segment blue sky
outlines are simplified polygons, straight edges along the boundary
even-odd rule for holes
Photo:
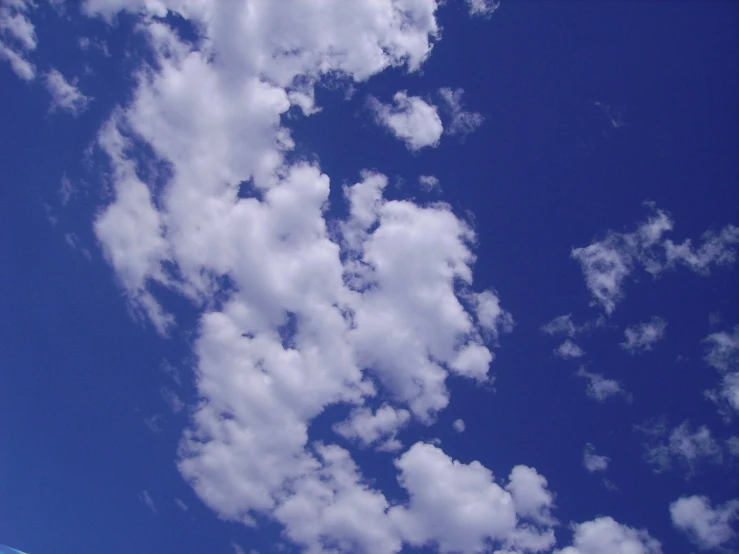
[[[0,542],[31,554],[361,552],[628,554],[731,552],[739,549],[739,294],[736,259],[739,242],[739,73],[736,67],[739,9],[734,2],[555,2],[388,0],[327,1],[89,0],[82,2],[9,0],[0,5],[0,438]]]

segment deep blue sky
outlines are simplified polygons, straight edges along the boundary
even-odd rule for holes
[[[682,495],[701,494],[720,504],[738,496],[737,461],[726,454],[722,465],[704,464],[689,479],[679,467],[656,475],[642,457],[644,437],[634,427],[662,415],[671,429],[686,420],[709,427],[717,441],[737,434],[736,418],[726,423],[702,391],[717,386],[719,375],[703,361],[706,335],[739,325],[739,292],[735,265],[713,268],[708,277],[680,267],[655,279],[642,271],[624,284],[625,297],[604,327],[576,340],[588,353],[580,360],[561,360],[552,353],[559,340],[540,331],[555,316],[571,313],[575,322],[593,321],[603,310],[593,305],[579,265],[569,252],[604,237],[607,231],[630,232],[649,215],[647,199],[669,213],[676,225],[670,236],[676,243],[739,222],[739,70],[739,8],[735,2],[504,1],[491,18],[470,18],[461,2],[448,2],[436,12],[443,36],[418,73],[392,68],[359,85],[349,101],[342,91],[318,85],[319,114],[287,120],[299,152],[315,157],[332,181],[331,214],[343,214],[340,184],[355,182],[361,169],[377,169],[390,177],[389,197],[449,202],[455,213],[470,220],[477,234],[475,287],[495,289],[516,322],[513,332],[502,335],[491,370],[496,377],[493,387],[450,377],[451,403],[431,429],[414,423],[399,436],[405,445],[438,436],[447,454],[466,463],[477,459],[502,479],[516,463],[536,467],[556,494],[558,548],[569,544],[568,522],[608,515],[627,525],[648,529],[668,553],[691,552],[693,547],[671,524],[668,505]],[[62,17],[44,3],[30,13],[39,43],[32,57],[39,68],[55,67],[93,100],[79,116],[49,110],[50,98],[41,78],[24,83],[5,62],[0,65],[0,522],[0,542],[36,554],[232,552],[231,541],[261,553],[278,551],[280,526],[262,518],[255,529],[219,520],[198,498],[176,469],[177,447],[196,398],[192,344],[198,330],[195,310],[171,292],[159,291],[180,322],[169,339],[162,339],[148,323],[131,317],[116,278],[93,231],[92,220],[112,199],[100,152],[85,153],[114,107],[130,102],[136,69],[148,53],[143,37],[133,33],[134,16],[124,16],[114,25],[83,16],[72,2]],[[369,94],[387,102],[398,89],[439,104],[439,87],[464,88],[464,106],[485,116],[485,123],[464,139],[444,136],[440,146],[412,153],[373,120],[366,101]],[[668,321],[666,337],[638,357],[619,347],[625,327],[656,316]],[[585,381],[574,375],[580,364],[619,382],[634,396],[597,402],[585,394]],[[389,495],[397,494],[394,468],[373,462],[388,455],[359,450],[355,458]],[[608,472],[590,474],[582,466],[583,447],[589,442],[612,460]],[[161,387],[175,390],[190,408],[173,415],[162,398]],[[416,183],[419,174],[438,176],[442,192],[424,193]],[[106,42],[110,57],[93,47],[84,53],[77,44],[80,35]],[[323,441],[336,441],[329,424],[331,409],[315,422]],[[64,175],[75,184],[76,192],[65,205],[59,192]],[[181,387],[162,369],[165,360],[179,371]],[[461,417],[467,431],[457,435],[451,423]],[[141,502],[142,491],[148,491],[157,513]],[[72,248],[64,238],[74,234],[80,246]],[[709,323],[711,313],[720,313],[720,323]],[[603,476],[619,489],[604,488]]]

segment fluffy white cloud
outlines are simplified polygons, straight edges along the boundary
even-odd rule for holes
[[[739,500],[729,501],[712,509],[710,500],[704,496],[681,497],[670,505],[670,513],[673,525],[680,530],[687,534],[697,547],[703,550],[715,549],[736,538],[736,533],[732,527],[732,523],[739,518]]]
[[[704,341],[707,346],[705,361],[711,366],[718,370],[722,377],[718,390],[708,391],[707,396],[718,403],[723,413],[728,419],[731,409],[739,413],[739,326],[736,326],[731,333],[726,331],[711,334]]]
[[[421,98],[416,96],[408,96],[405,91],[399,91],[393,97],[394,105],[384,104],[374,98],[370,98],[369,105],[373,111],[378,123],[386,127],[413,152],[425,147],[437,147],[444,129],[436,107],[426,102]]]
[[[410,421],[410,413],[406,410],[399,410],[384,404],[373,413],[370,409],[364,407],[353,410],[348,420],[334,425],[335,432],[348,439],[355,439],[365,446],[371,445],[382,439],[387,439],[383,446],[387,449],[396,449],[403,446],[395,438],[396,431]]]
[[[451,120],[446,129],[447,133],[453,135],[459,135],[463,137],[471,133],[484,122],[484,118],[481,114],[464,110],[462,101],[463,89],[459,89],[453,90],[449,88],[440,88],[439,93],[444,102],[445,109],[449,115]]]
[[[6,0],[0,7],[0,59],[5,59],[19,78],[27,81],[35,78],[35,67],[27,58],[29,53],[37,47],[37,40],[34,27],[29,18],[29,13],[33,6],[32,2],[25,0]]]
[[[638,266],[655,277],[665,270],[673,269],[679,264],[684,264],[694,271],[704,275],[709,273],[711,265],[727,265],[734,262],[736,246],[739,242],[739,228],[728,224],[720,233],[705,233],[702,245],[694,249],[689,239],[678,246],[662,235],[672,230],[674,224],[670,217],[652,204],[647,204],[655,213],[630,233],[621,233],[609,231],[604,239],[594,242],[586,247],[574,248],[571,253],[572,258],[579,262],[594,303],[600,305],[608,315],[613,312],[617,304],[623,297],[623,287],[626,280]]]
[[[370,490],[346,449],[308,441],[310,424],[327,406],[343,404],[353,408],[349,419],[335,427],[343,435],[386,449],[398,448],[394,432],[412,418],[427,424],[450,402],[445,382],[453,374],[486,382],[496,338],[513,325],[493,291],[472,291],[473,230],[444,204],[420,206],[409,201],[384,199],[387,177],[370,171],[344,190],[350,213],[343,221],[327,220],[330,180],[315,164],[285,161],[294,144],[281,118],[294,104],[306,114],[314,113],[312,86],[326,73],[361,80],[393,64],[416,69],[426,56],[437,33],[432,0],[368,0],[349,3],[291,0],[289,8],[269,1],[128,3],[90,0],[86,9],[110,18],[119,7],[161,15],[166,7],[195,22],[203,38],[195,48],[156,18],[142,20],[156,63],[141,70],[131,104],[117,110],[99,134],[98,146],[109,157],[114,199],[96,218],[95,232],[132,305],[164,333],[177,322],[158,301],[154,291],[165,286],[191,300],[202,312],[194,348],[199,401],[180,446],[179,469],[201,499],[222,518],[249,523],[258,512],[284,523],[286,535],[310,552],[337,551],[397,552],[406,541],[468,546],[491,538],[523,550],[553,541],[551,530],[528,514],[520,526],[513,500],[480,464],[460,465],[432,446],[416,445],[396,462],[412,502],[392,507],[381,491]],[[465,517],[477,497],[465,489],[467,476],[477,476],[485,502],[492,506],[501,499],[504,525]],[[435,504],[418,487],[428,470],[453,487],[442,490],[450,502]],[[130,154],[143,144],[152,149],[166,171],[150,178]],[[439,528],[433,522],[448,517],[467,526]],[[367,410],[368,398],[381,395],[377,412]]]
[[[608,398],[617,395],[623,395],[627,401],[631,400],[630,394],[624,390],[618,381],[604,377],[602,374],[593,373],[588,371],[582,366],[575,375],[584,378],[588,382],[587,387],[587,395],[598,401],[603,402]]]
[[[53,69],[46,74],[45,82],[48,90],[52,98],[51,109],[53,111],[59,109],[63,110],[75,116],[83,112],[87,107],[91,99],[80,92],[75,85],[68,82],[58,70]]]
[[[500,0],[465,0],[467,4],[469,13],[472,16],[489,16],[500,7]]]
[[[661,543],[649,535],[648,531],[636,529],[619,523],[610,517],[600,517],[594,520],[573,525],[574,537],[572,546],[556,551],[556,554],[662,554]]]
[[[655,472],[660,472],[668,470],[676,464],[690,474],[695,473],[703,463],[721,464],[723,460],[723,451],[706,426],[701,426],[695,430],[687,420],[669,432],[664,420],[656,420],[645,424],[637,428],[646,436],[644,459],[653,466]]]
[[[537,551],[552,547],[554,540],[549,512],[553,502],[552,494],[546,490],[546,481],[532,469],[524,466],[516,466],[509,477],[509,483],[505,490],[496,484],[490,471],[477,462],[465,464],[452,460],[439,449],[429,444],[417,443],[395,463],[400,471],[399,481],[408,492],[410,498],[408,506],[393,507],[388,514],[406,536],[409,543],[416,546],[436,544],[441,552],[473,553],[483,551],[487,541],[524,551]]]
[[[606,471],[610,462],[610,458],[606,456],[596,454],[594,444],[588,443],[585,447],[583,455],[583,465],[590,473]]]
[[[620,344],[622,348],[633,354],[651,350],[654,343],[662,339],[664,336],[667,325],[666,321],[660,317],[654,316],[650,321],[630,326],[625,331],[625,341]]]
[[[585,353],[583,349],[569,339],[566,339],[561,345],[554,350],[555,355],[565,359],[574,359],[582,357]]]

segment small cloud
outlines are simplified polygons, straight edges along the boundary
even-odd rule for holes
[[[732,524],[739,518],[739,500],[731,500],[713,509],[710,501],[707,497],[694,495],[689,497],[683,497],[670,505],[670,513],[673,525],[688,536],[691,541],[701,550],[717,549],[737,536]]]
[[[187,512],[189,509],[185,502],[178,498],[177,497],[174,501],[174,502],[181,510]]]
[[[46,85],[48,90],[52,97],[51,112],[60,109],[66,111],[74,116],[78,115],[85,111],[91,99],[80,92],[77,88],[74,83],[69,83],[58,70],[53,69],[46,74]]]
[[[592,473],[595,472],[602,472],[607,470],[610,460],[610,458],[606,456],[596,454],[594,444],[588,443],[585,447],[583,455],[583,464],[587,471]]]
[[[588,382],[587,391],[588,396],[600,402],[604,401],[611,396],[619,395],[623,395],[627,401],[631,401],[631,395],[623,389],[617,381],[603,377],[603,375],[589,372],[581,367],[575,375],[585,378]]]
[[[453,423],[452,425],[454,429],[457,433],[461,433],[465,431],[466,427],[465,422],[461,419],[456,419]]]
[[[650,321],[630,326],[625,331],[625,341],[619,345],[632,354],[642,353],[652,349],[653,344],[659,341],[664,337],[667,324],[665,320],[659,317],[653,316]]]
[[[182,386],[182,381],[180,373],[178,369],[167,360],[165,358],[160,365],[160,369],[175,382],[178,386]]]
[[[246,554],[246,552],[241,546],[234,542],[232,542],[231,545],[235,554]]]
[[[555,355],[564,359],[574,359],[582,357],[585,353],[584,350],[569,339],[567,339],[558,347],[554,351]]]
[[[410,96],[404,91],[399,91],[393,96],[394,106],[384,104],[372,96],[368,99],[368,105],[374,113],[377,123],[384,126],[392,132],[395,137],[405,142],[409,150],[416,151],[426,147],[437,147],[444,129],[436,107],[415,96]]]
[[[488,17],[494,13],[500,6],[500,0],[465,0],[467,4],[469,15],[473,17],[479,16]]]
[[[446,127],[446,132],[451,135],[459,135],[463,137],[469,134],[479,127],[484,121],[484,117],[479,113],[467,111],[464,110],[462,101],[463,89],[459,89],[453,90],[449,88],[440,88],[439,93],[445,103],[445,111],[451,116],[451,123]]]
[[[70,180],[65,173],[62,177],[60,184],[59,193],[60,200],[62,205],[66,206],[72,197],[76,194],[77,190],[71,180]]]
[[[420,175],[419,178],[419,182],[421,189],[425,192],[430,192],[436,190],[440,190],[439,182],[438,178],[432,175]]]
[[[92,257],[88,249],[83,246],[78,236],[74,233],[65,233],[64,237],[65,241],[72,249],[77,251],[81,253],[88,261],[92,261]]]
[[[148,491],[143,489],[138,495],[141,502],[155,514],[158,514],[154,503]]]
[[[565,314],[556,317],[548,323],[544,325],[541,329],[544,333],[555,336],[558,335],[563,335],[569,337],[574,337],[580,329],[573,323],[571,314]]]

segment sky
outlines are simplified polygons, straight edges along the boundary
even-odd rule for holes
[[[739,157],[739,5],[731,1],[633,2],[445,0],[83,0],[3,0],[0,7],[0,537],[1,553],[58,554],[478,553],[643,554],[739,551]]]

